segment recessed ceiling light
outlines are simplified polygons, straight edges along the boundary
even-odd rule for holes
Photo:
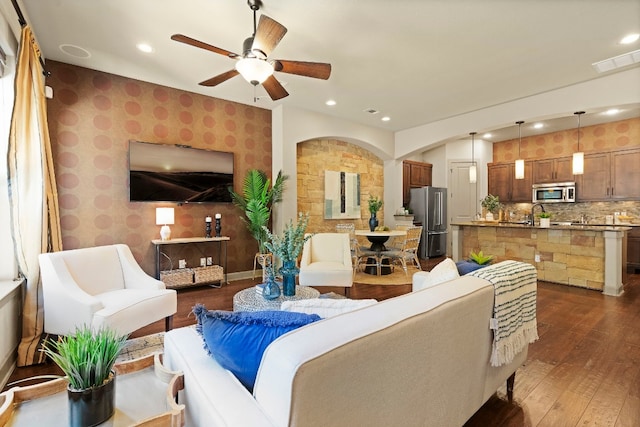
[[[388,116],[385,116],[380,119],[385,122],[386,122],[391,120],[392,119]]]
[[[139,49],[139,50],[145,53],[149,53],[153,52],[154,49],[148,44],[146,43],[140,43],[135,46]]]
[[[605,112],[606,115],[614,115],[620,112],[620,110],[616,108],[613,108],[606,111]]]
[[[630,34],[624,37],[620,40],[620,44],[630,44],[635,42],[639,40],[640,38],[640,34],[636,33],[632,34]]]
[[[78,58],[87,58],[91,57],[91,53],[82,47],[70,44],[61,44],[59,47],[60,50],[66,54]]]
[[[491,138],[492,136],[492,134],[490,133],[485,133],[483,136],[483,138]]]
[[[542,129],[540,128],[544,127],[544,124],[543,123],[536,123],[532,126],[536,129]]]
[[[325,104],[328,106],[334,106],[336,105],[336,101],[334,100],[327,100]]]

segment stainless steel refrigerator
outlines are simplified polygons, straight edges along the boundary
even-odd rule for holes
[[[447,241],[447,188],[429,187],[415,188],[410,190],[411,194],[410,204],[414,217],[414,223],[421,223],[423,227],[420,245],[419,257],[425,259],[439,256],[446,255]]]

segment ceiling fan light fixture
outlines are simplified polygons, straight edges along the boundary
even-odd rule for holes
[[[273,74],[274,70],[273,65],[264,60],[256,58],[242,58],[236,63],[235,67],[245,80],[255,86],[262,83]]]

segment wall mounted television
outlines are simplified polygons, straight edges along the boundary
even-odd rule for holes
[[[129,144],[129,201],[134,202],[165,202],[188,203],[228,203],[232,201],[228,190],[229,186],[233,187],[234,153],[201,149],[183,145],[170,145],[136,141],[131,140]]]

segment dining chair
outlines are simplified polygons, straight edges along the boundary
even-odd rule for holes
[[[418,256],[418,250],[423,226],[414,226],[412,227],[408,227],[406,236],[399,249],[394,249],[382,252],[380,258],[380,264],[385,259],[389,259],[391,266],[398,262],[401,264],[406,275],[408,275],[407,261],[412,262],[418,270],[422,270]]]

